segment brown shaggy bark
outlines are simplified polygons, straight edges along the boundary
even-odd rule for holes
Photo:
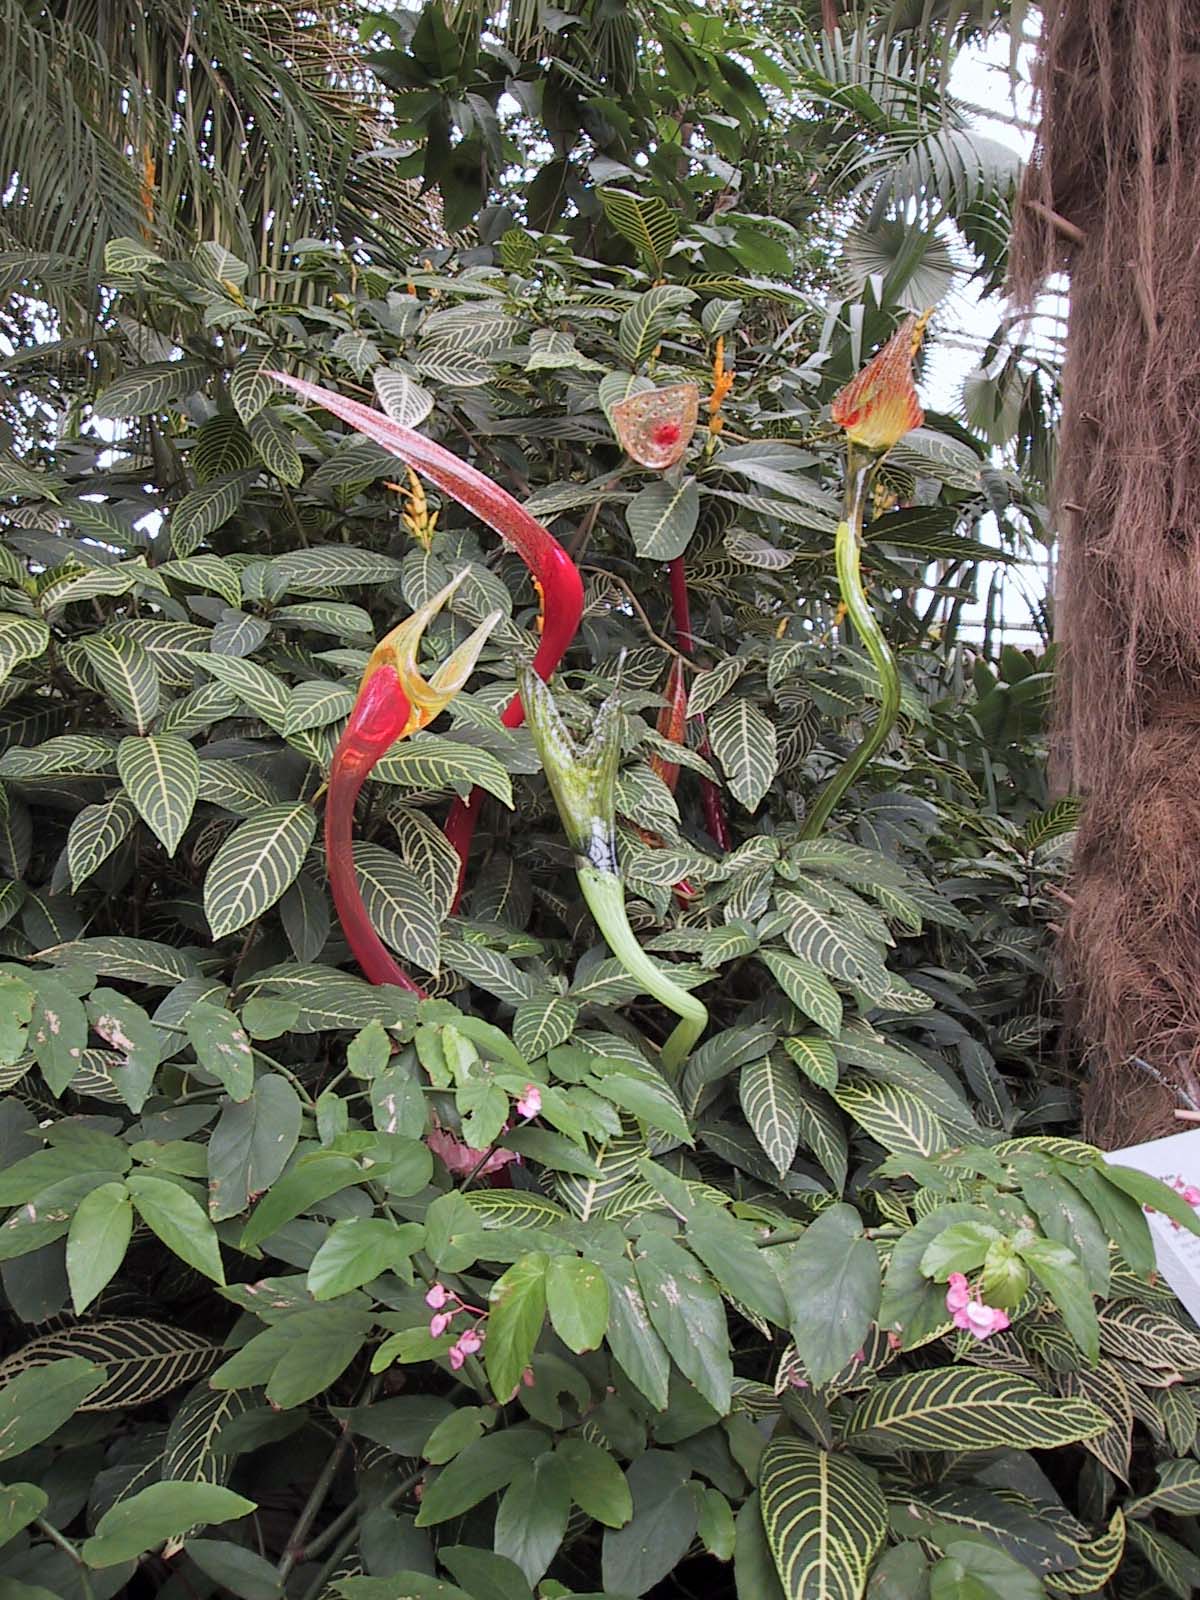
[[[1058,721],[1061,778],[1088,797],[1076,861],[1075,904],[1062,943],[1088,1075],[1084,1116],[1091,1136],[1109,1146],[1172,1130],[1175,1098],[1129,1060],[1137,1055],[1182,1087],[1195,1079],[1200,1061],[1200,0],[1053,0],[1047,5],[1041,69],[1042,119],[1035,158],[1025,178],[1013,244],[1013,288],[1026,305],[1052,271],[1070,272],[1071,301],[1056,498],[1062,549],[1056,625],[1064,646]]]

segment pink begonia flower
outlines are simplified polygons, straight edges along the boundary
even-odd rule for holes
[[[436,1283],[430,1287],[424,1298],[426,1305],[435,1310],[441,1310],[446,1304],[450,1296],[444,1285]]]
[[[961,1273],[952,1273],[949,1278],[946,1299],[947,1310],[954,1314],[961,1312],[966,1306],[970,1299],[970,1290],[966,1276]]]
[[[531,1388],[535,1385],[536,1380],[534,1371],[532,1367],[527,1366],[522,1373],[521,1383],[524,1387]]]
[[[946,1306],[957,1328],[969,1332],[979,1341],[1010,1327],[1010,1319],[1005,1311],[985,1305],[979,1297],[972,1295],[966,1276],[960,1272],[949,1276],[946,1297]]]
[[[453,1370],[460,1370],[467,1358],[482,1348],[482,1338],[475,1329],[469,1329],[460,1336],[456,1343],[449,1351],[449,1361]]]
[[[453,1314],[449,1312],[442,1312],[435,1315],[430,1321],[429,1330],[432,1337],[436,1338],[441,1336],[451,1324]]]
[[[1003,1310],[986,1306],[980,1301],[972,1300],[955,1319],[957,1325],[966,1329],[978,1340],[982,1341],[995,1333],[1004,1331],[1010,1325],[1008,1316]],[[963,1318],[962,1322],[958,1321],[959,1316]]]
[[[473,1172],[484,1156],[484,1151],[469,1146],[446,1129],[434,1128],[425,1137],[426,1144],[451,1173],[465,1175]],[[513,1152],[501,1149],[493,1152],[479,1169],[479,1175],[487,1175],[500,1169],[516,1159]]]
[[[521,1097],[516,1100],[516,1108],[520,1116],[527,1121],[535,1117],[541,1112],[542,1100],[540,1088],[533,1084],[527,1084]]]
[[[1182,1196],[1186,1203],[1192,1206],[1200,1206],[1200,1188],[1193,1185],[1188,1185],[1182,1192]]]

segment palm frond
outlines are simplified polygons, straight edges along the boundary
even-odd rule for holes
[[[279,269],[291,242],[307,234],[337,240],[349,247],[391,253],[440,236],[438,217],[411,180],[398,176],[386,160],[378,89],[354,56],[358,12],[345,0],[159,0],[150,8],[131,0],[0,0],[0,180],[9,200],[0,227],[0,244],[13,251],[68,252],[95,276],[108,238],[140,235],[165,246],[211,238],[259,267]]]
[[[901,213],[915,206],[919,214],[956,216],[980,205],[995,205],[1007,199],[1020,167],[1019,157],[1007,146],[970,128],[964,109],[941,83],[937,57],[910,40],[875,36],[868,28],[793,42],[789,53],[801,93],[829,126],[825,180],[827,194],[860,203],[871,201],[878,215]]]

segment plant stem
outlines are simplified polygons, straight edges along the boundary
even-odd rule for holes
[[[835,553],[841,599],[868,652],[880,679],[880,707],[877,719],[848,758],[828,782],[806,818],[801,837],[809,840],[819,835],[837,805],[858,776],[881,749],[897,717],[900,704],[900,681],[896,662],[866,594],[861,577],[860,550],[866,497],[874,474],[876,459],[856,452],[852,445],[848,462],[847,515],[837,528]]]
[[[348,1423],[342,1422],[341,1435],[320,1472],[293,1528],[285,1549],[277,1565],[277,1573],[281,1588],[298,1562],[304,1557],[307,1535],[326,1498],[350,1444],[351,1435]]]
[[[87,1600],[94,1600],[94,1591],[89,1571],[77,1547],[51,1523],[41,1516],[34,1518],[34,1526],[52,1543],[67,1555],[78,1569],[80,1587]]]
[[[678,1015],[681,1020],[662,1047],[661,1060],[665,1070],[672,1075],[680,1067],[707,1026],[709,1013],[703,1003],[672,980],[640,945],[629,923],[621,879],[582,862],[577,869],[578,880],[586,902],[612,953],[631,976],[639,980],[647,992]]]
[[[253,1054],[259,1059],[265,1062],[289,1081],[304,1105],[310,1110],[315,1110],[315,1102],[307,1088],[296,1074],[282,1063],[261,1050],[256,1046],[252,1046]]]
[[[352,1547],[358,1535],[358,1528],[355,1524],[337,1544],[321,1571],[305,1593],[301,1600],[317,1600],[323,1593],[328,1580],[341,1561]],[[405,1478],[379,1502],[380,1509],[388,1509],[407,1494],[424,1476],[425,1468],[422,1466]]]

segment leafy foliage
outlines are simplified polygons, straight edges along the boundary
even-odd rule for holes
[[[1112,1580],[1184,1593],[1193,1579],[1200,1340],[1154,1276],[1145,1204],[1191,1226],[1191,1208],[1069,1138],[1074,1107],[1053,1066],[1045,931],[1074,816],[1042,790],[1039,735],[1052,661],[1010,649],[985,662],[954,637],[990,512],[1025,517],[1023,495],[967,430],[936,416],[892,458],[866,543],[873,595],[905,671],[901,726],[826,835],[802,838],[804,810],[874,707],[870,665],[838,626],[831,554],[842,462],[826,402],[905,300],[896,284],[816,315],[789,232],[674,206],[675,151],[658,194],[600,167],[606,252],[578,255],[575,216],[556,234],[548,183],[478,247],[380,263],[310,242],[285,286],[214,242],[182,254],[133,235],[108,242],[102,387],[32,344],[17,371],[32,402],[70,391],[63,427],[41,434],[35,404],[4,464],[0,616],[0,1246],[3,1583],[98,1599],[128,1586],[247,1596],[641,1596],[686,1564],[698,1587],[750,1597],[1090,1594]],[[616,692],[621,715],[620,845],[631,919],[645,945],[708,1005],[711,1028],[678,1073],[663,1072],[658,1047],[672,1025],[595,938],[531,740],[498,717],[536,644],[540,603],[523,566],[449,501],[419,510],[394,457],[286,398],[263,373],[298,366],[447,442],[519,496],[571,547],[587,583],[586,621],[554,688],[577,730]],[[359,812],[356,864],[371,918],[428,997],[359,979],[331,909],[317,820],[331,755],[374,641],[463,567],[469,574],[426,640],[432,667],[495,608],[503,614],[466,693],[377,765]],[[381,61],[402,118],[425,119],[433,171],[476,160],[496,132],[474,92],[493,58],[436,8],[391,19]],[[701,428],[667,478],[637,468],[616,445],[611,406],[653,384],[711,384],[720,339],[735,376],[717,427]],[[553,51],[552,103],[593,71],[642,117],[654,119],[622,21],[585,7],[579,30],[518,4],[504,48]],[[757,89],[727,67],[744,34],[689,12],[687,52],[661,47],[671,75],[701,70],[713,142],[753,120]],[[682,554],[692,607],[686,731],[672,740],[658,721],[681,641],[663,564]],[[1012,1324],[983,1342],[953,1323],[946,1290],[961,1271]],[[444,807],[477,785],[485,796],[461,906]],[[701,784],[718,785],[732,845],[718,850]],[[480,143],[449,142],[450,104]],[[836,110],[871,114],[847,83]]]

